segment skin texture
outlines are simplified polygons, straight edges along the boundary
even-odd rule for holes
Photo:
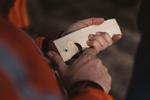
[[[111,88],[111,77],[109,74],[107,69],[100,59],[95,56],[100,52],[109,46],[112,45],[113,42],[115,42],[120,39],[121,36],[114,36],[112,39],[107,33],[101,32],[97,32],[96,35],[92,35],[94,34],[89,35],[89,39],[87,42],[87,44],[92,48],[87,49],[83,54],[70,65],[69,66],[64,63],[62,59],[56,52],[52,51],[49,52],[49,57],[59,66],[58,71],[60,75],[63,80],[65,85],[67,88],[71,86],[73,84],[79,81],[86,80],[92,81],[100,85],[104,89],[107,94]],[[90,18],[78,22],[70,26],[63,36],[73,31],[86,27],[90,25],[95,25],[102,24],[104,21],[104,19],[100,18]]]

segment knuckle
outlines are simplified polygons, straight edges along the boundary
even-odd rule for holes
[[[94,38],[97,40],[101,40],[102,36],[100,35],[99,35]]]
[[[92,55],[87,54],[87,58],[85,58],[89,61],[90,61],[92,57],[90,56]]]
[[[90,61],[92,57],[91,56],[89,52],[85,52],[87,53],[84,53],[84,58],[89,61],[89,59]]]
[[[92,49],[87,49],[84,53],[85,57],[87,57],[92,58],[93,56],[93,54],[94,50]]]
[[[93,42],[94,47],[95,46],[97,46],[97,41],[95,39]]]
[[[102,60],[98,58],[100,64],[102,64]]]
[[[96,48],[98,50],[102,48],[103,48],[103,46],[100,42],[99,44],[98,41],[94,41],[93,44],[94,48]]]
[[[104,36],[110,37],[110,35],[106,32],[104,32]]]
[[[101,36],[105,37],[108,33],[105,32],[101,32]]]
[[[96,64],[98,65],[102,65],[102,62],[98,57],[95,61]]]

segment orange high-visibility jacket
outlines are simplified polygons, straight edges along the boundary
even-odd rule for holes
[[[65,99],[74,100],[113,100],[110,96],[100,89],[92,87],[82,88],[79,91],[79,93],[72,97],[67,97],[62,85],[57,79],[54,72],[49,65],[47,60],[43,55],[43,54],[39,48],[35,43],[25,32],[20,29],[22,28],[26,28],[29,24],[26,13],[26,6],[25,0],[15,0],[15,5],[11,8],[9,13],[7,17],[1,15],[0,18],[0,100],[52,100],[56,100],[60,99],[61,100]]]

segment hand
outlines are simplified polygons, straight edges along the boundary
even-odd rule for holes
[[[65,87],[68,88],[75,83],[80,81],[87,80],[94,82],[98,84],[103,88],[106,93],[108,93],[111,87],[111,78],[106,67],[103,64],[100,59],[97,58],[96,55],[97,54],[94,48],[89,48],[76,60],[69,66],[64,63],[62,59],[57,53],[53,51],[49,52],[49,56],[59,67],[58,66],[58,71],[60,75],[63,80]]]
[[[91,46],[89,47],[93,47],[95,48],[97,53],[98,53],[103,50],[105,49],[112,44],[118,41],[121,37],[121,35],[115,35],[111,38],[108,33],[101,32],[97,32],[96,35],[89,35],[89,40],[87,41],[87,45]],[[103,23],[104,21],[104,19],[102,18],[90,18],[88,19],[82,20],[75,23],[70,26],[64,33],[60,34],[57,36],[55,37],[58,37],[66,35],[72,32],[86,27],[92,25],[98,25]],[[57,52],[57,50],[54,45],[53,42],[50,42],[50,48],[51,46],[50,50],[53,50]]]
[[[121,37],[121,35],[115,35],[111,38],[108,33],[101,32],[97,32],[95,36],[94,34],[89,35],[89,40],[87,41],[87,45],[91,46],[89,47],[93,47],[95,48],[97,53],[98,53],[103,50],[105,49],[114,43],[118,41]],[[98,25],[103,23],[104,21],[104,19],[102,18],[91,18],[83,20],[82,20],[75,23],[70,26],[67,30],[68,31],[66,31],[61,35],[63,36],[68,34],[72,32],[86,27],[92,25]]]
[[[54,44],[53,45],[53,40],[54,40],[58,38],[59,37],[61,37],[68,34],[72,32],[80,29],[91,25],[98,25],[103,23],[104,21],[104,19],[102,18],[91,18],[83,20],[82,20],[75,23],[70,26],[64,33],[60,33],[56,34],[56,36],[52,38],[54,39],[51,41],[49,42],[50,48],[48,49],[58,52]]]
[[[87,27],[91,25],[98,25],[103,23],[104,21],[104,19],[102,18],[87,18],[89,19],[82,20],[75,23],[70,26],[62,35],[63,36],[68,34],[74,31],[76,31],[83,28]]]
[[[95,48],[96,52],[98,53],[103,50],[112,45],[113,43],[118,41],[121,37],[121,35],[115,35],[111,38],[109,34],[104,32],[98,32],[94,35],[95,34],[90,34],[88,38],[87,45],[91,47]]]

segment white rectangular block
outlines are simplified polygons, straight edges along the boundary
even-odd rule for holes
[[[88,35],[91,34],[96,34],[96,32],[107,32],[111,37],[116,34],[122,34],[119,26],[116,20],[115,19],[111,19],[109,20],[103,21],[105,22],[99,25],[92,25],[87,27],[71,33],[54,41],[54,43],[60,54],[64,61],[67,61],[68,60],[74,55],[78,52],[78,49],[74,43],[78,43],[84,48],[88,48],[88,44],[87,46],[86,42],[88,39]]]

